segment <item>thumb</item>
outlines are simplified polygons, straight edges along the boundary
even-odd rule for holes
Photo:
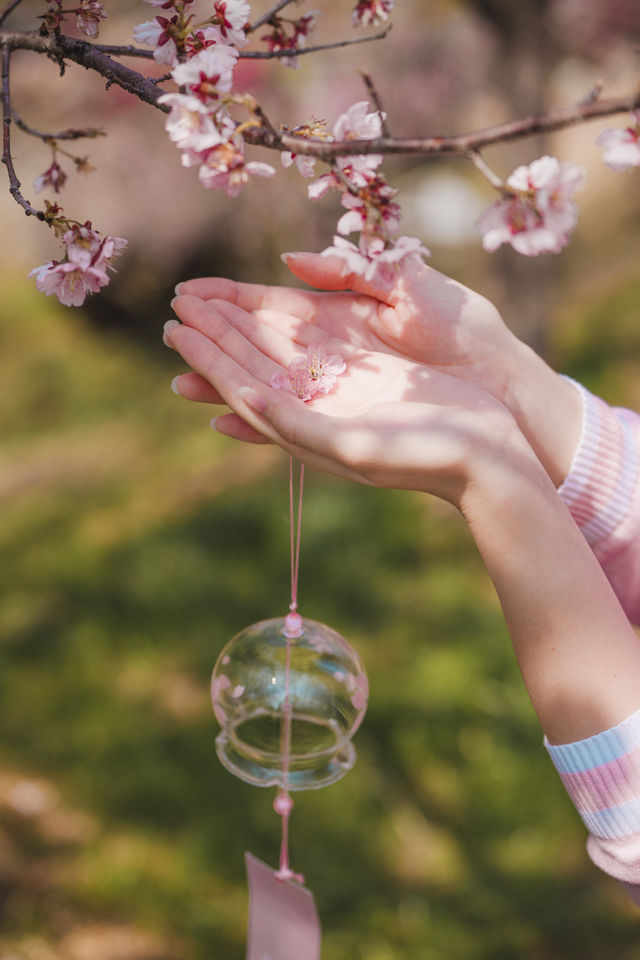
[[[294,275],[307,284],[318,289],[330,291],[347,290],[368,295],[385,303],[392,303],[393,287],[384,286],[374,279],[366,280],[361,275],[349,271],[345,259],[338,256],[328,256],[305,252],[282,253],[282,260]]]

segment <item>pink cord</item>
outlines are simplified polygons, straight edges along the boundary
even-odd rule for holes
[[[295,612],[297,608],[297,597],[299,573],[301,534],[302,504],[304,475],[304,464],[300,464],[300,472],[298,502],[297,533],[294,522],[294,491],[293,458],[289,457],[290,521],[291,574],[291,596],[290,611]]]
[[[286,639],[285,685],[284,714],[282,732],[283,771],[285,787],[281,789],[274,802],[274,809],[282,817],[282,836],[279,869],[275,875],[281,881],[292,879],[304,884],[304,877],[291,871],[289,863],[288,840],[288,829],[289,819],[293,806],[293,801],[286,788],[288,781],[292,721],[289,689],[291,641],[302,634],[302,618],[297,612],[297,597],[299,573],[304,465],[300,464],[300,474],[298,500],[297,531],[294,522],[294,494],[293,457],[289,458],[290,528],[291,582],[291,602],[289,606],[290,613],[285,617],[284,632]]]

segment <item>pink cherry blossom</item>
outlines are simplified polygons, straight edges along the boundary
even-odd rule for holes
[[[171,140],[182,150],[203,151],[220,143],[222,138],[207,107],[201,100],[194,96],[175,93],[168,93],[158,98],[158,103],[167,104],[171,109],[165,123],[165,127]]]
[[[260,162],[247,162],[240,145],[236,145],[230,141],[226,141],[214,147],[205,153],[199,172],[199,180],[206,189],[224,189],[228,196],[235,197],[248,182],[250,175],[265,177],[269,177],[275,174],[275,169],[268,164]]]
[[[486,211],[475,224],[483,235],[483,248],[491,253],[507,242],[518,252],[527,256],[534,256],[545,253],[557,253],[567,245],[570,235],[577,223],[577,209],[571,198],[574,191],[583,185],[586,172],[581,168],[568,163],[561,164],[555,157],[545,156],[526,166],[519,166],[508,179],[506,195]]]
[[[365,190],[361,190],[358,196],[346,191],[341,198],[341,205],[349,211],[341,217],[337,225],[338,232],[345,235],[357,231],[365,231],[371,236],[385,236],[398,231],[400,224],[400,207],[391,200],[397,195],[397,190],[393,189],[380,177],[375,177]]]
[[[102,3],[97,0],[81,0],[80,6],[76,9],[76,22],[78,29],[86,35],[92,38],[98,36],[100,20],[108,18]]]
[[[134,27],[133,36],[135,41],[154,48],[153,58],[158,62],[172,67],[177,62],[178,52],[177,46],[171,30],[177,25],[177,15],[170,19],[158,15],[154,20],[144,22]]]
[[[359,0],[353,13],[353,25],[376,25],[389,21],[389,15],[394,6],[394,0]]]
[[[262,36],[261,39],[267,43],[271,52],[289,51],[293,53],[306,47],[307,37],[316,27],[321,11],[313,10],[304,15],[296,20],[290,20],[275,15],[269,22],[271,26],[271,32]],[[299,64],[299,58],[293,55],[280,58],[283,65],[287,67],[297,68]]]
[[[332,246],[323,250],[321,256],[335,256],[343,259],[349,273],[358,274],[368,281],[375,281],[380,284],[391,285],[398,279],[399,273],[422,266],[423,256],[430,256],[430,251],[416,238],[401,236],[391,244],[387,243],[380,238],[368,239],[366,235],[362,235],[358,246],[340,236],[334,236]]]
[[[33,186],[36,193],[40,193],[44,189],[51,187],[58,194],[67,180],[67,176],[56,161],[53,161],[49,168],[35,180]]]
[[[209,26],[201,30],[197,30],[189,34],[184,41],[184,55],[188,60],[205,49],[217,44],[226,45],[219,28],[214,26]]]
[[[297,154],[284,150],[281,154],[281,160],[283,168],[288,168],[295,162],[296,165],[301,175],[306,178],[313,177],[315,172],[315,158],[302,154]]]
[[[187,88],[190,95],[195,97],[205,104],[219,98],[219,91],[228,92],[233,86],[233,71],[235,67],[238,55],[238,51],[233,47],[226,44],[216,44],[202,50],[184,63],[180,64],[173,69],[172,76],[176,83]]]
[[[617,172],[622,172],[634,166],[640,166],[640,109],[631,112],[631,125],[626,128],[611,128],[603,131],[596,140],[596,145],[604,148],[602,158],[605,163],[613,170]]]
[[[219,28],[225,42],[240,47],[244,46],[248,41],[244,28],[248,24],[250,16],[250,6],[247,0],[214,0],[214,19]]]
[[[352,106],[338,118],[334,126],[333,132],[336,140],[347,140],[376,139],[382,135],[382,122],[379,112],[368,113],[368,101],[360,101]]]
[[[47,295],[55,294],[64,306],[81,306],[88,293],[96,293],[110,281],[107,269],[113,269],[112,260],[122,252],[128,243],[122,238],[107,236],[103,238],[87,223],[83,225],[73,225],[62,237],[66,250],[65,260],[59,261],[49,261],[45,264],[32,270],[28,277],[35,276],[37,289]]]
[[[320,343],[310,345],[307,349],[306,355],[296,356],[289,364],[286,375],[282,374],[274,374],[269,382],[273,388],[282,390],[295,396],[304,401],[310,400],[317,394],[327,394],[334,388],[337,376],[344,372],[346,368],[346,364],[343,358],[338,354],[328,355],[325,344]]]

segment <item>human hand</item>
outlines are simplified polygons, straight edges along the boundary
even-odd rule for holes
[[[507,410],[493,398],[471,385],[386,350],[355,343],[290,315],[279,324],[281,330],[262,322],[249,312],[225,300],[204,301],[193,295],[180,295],[172,304],[183,325],[171,325],[164,336],[202,380],[191,381],[195,387],[206,382],[212,396],[227,403],[235,413],[217,418],[218,430],[242,440],[264,438],[280,445],[293,456],[317,469],[371,485],[428,491],[459,506],[469,483],[496,467],[507,448],[519,446],[519,431]],[[269,385],[274,374],[286,374],[290,361],[312,343],[324,343],[329,354],[339,353],[348,364],[331,393],[317,396],[307,403]]]
[[[582,426],[582,403],[578,392],[508,330],[495,306],[485,298],[426,265],[399,274],[396,282],[386,288],[347,271],[341,258],[301,253],[286,255],[288,266],[300,279],[325,291],[313,291],[235,282],[220,278],[201,278],[182,283],[178,290],[207,299],[225,300],[255,314],[262,322],[286,333],[299,321],[311,321],[328,335],[341,337],[357,346],[409,358],[481,388],[507,407],[555,485],[559,485],[568,473]],[[202,383],[203,395],[199,397],[195,380],[188,395],[192,399],[206,399],[207,388]]]
[[[358,345],[380,350],[389,350],[475,384],[501,401],[505,398],[514,369],[519,342],[504,324],[498,310],[486,298],[426,265],[398,275],[397,283],[386,287],[345,270],[344,260],[305,253],[285,254],[286,264],[298,278],[320,290],[313,291],[235,282],[222,278],[202,278],[187,281],[179,286],[179,292],[192,294],[205,299],[224,299],[260,316],[263,321],[280,329],[286,315],[311,321],[332,336],[340,336]]]

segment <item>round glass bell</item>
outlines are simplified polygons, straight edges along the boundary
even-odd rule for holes
[[[236,635],[221,651],[212,675],[211,692],[214,713],[222,729],[216,739],[217,756],[228,770],[246,782],[259,786],[278,786],[287,791],[319,788],[340,779],[355,763],[355,750],[351,741],[365,714],[368,696],[368,681],[360,657],[341,635],[324,624],[290,613],[287,617],[270,619],[251,625]]]

